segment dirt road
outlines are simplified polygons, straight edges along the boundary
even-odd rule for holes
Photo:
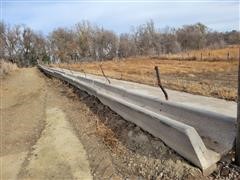
[[[153,137],[134,125],[126,121],[94,98],[85,93],[69,87],[56,79],[50,79],[34,68],[19,69],[0,81],[2,82],[0,90],[1,96],[1,150],[0,154],[1,168],[1,179],[114,179],[184,179],[198,179],[202,178],[200,170],[192,166],[166,146],[160,140]]]
[[[39,74],[36,69],[24,69],[14,73],[4,81],[2,90],[2,106],[3,116],[1,132],[2,142],[1,160],[2,166],[2,179],[15,179],[19,178],[44,179],[74,178],[75,179],[91,179],[90,169],[86,154],[82,144],[74,133],[70,124],[66,119],[66,116],[62,109],[54,104],[48,103],[51,98],[51,93],[48,89],[45,81]]]

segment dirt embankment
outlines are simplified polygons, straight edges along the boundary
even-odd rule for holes
[[[31,69],[21,69],[13,73],[2,81],[1,96],[2,103],[1,108],[1,149],[0,158],[2,166],[1,171],[1,179],[109,179],[180,179],[199,179],[203,178],[199,170],[191,165],[169,148],[160,140],[145,132],[138,127],[126,121],[101,103],[95,98],[81,91],[71,88],[57,80],[48,78],[42,74],[37,69],[33,68]],[[224,177],[232,177],[237,178],[236,174],[229,172]],[[218,170],[215,175],[207,178],[213,178],[219,176]]]

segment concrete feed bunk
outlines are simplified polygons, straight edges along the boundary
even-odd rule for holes
[[[90,94],[95,96],[104,104],[127,120],[132,122],[148,132],[164,141],[170,147],[191,162],[203,170],[204,174],[209,174],[215,167],[217,161],[233,147],[236,131],[235,121],[236,107],[236,103],[217,99],[193,95],[185,93],[168,90],[170,101],[165,101],[163,96],[159,88],[118,80],[110,79],[110,85],[104,77],[87,74],[66,70],[62,70],[58,68],[47,68],[39,65],[41,70],[50,75],[63,80]],[[229,108],[227,111],[225,107]],[[186,104],[186,98],[188,101]]]

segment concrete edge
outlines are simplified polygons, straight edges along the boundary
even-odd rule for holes
[[[220,148],[215,148],[219,153],[224,154],[229,151],[233,147],[235,136],[235,130],[236,132],[235,123],[235,118],[209,111],[205,110],[199,109],[178,103],[170,102],[154,98],[137,93],[136,94],[123,88],[114,86],[110,84],[79,76],[73,76],[72,74],[68,74],[69,76],[77,78],[85,82],[93,83],[101,88],[108,90],[108,89],[124,96],[131,96],[131,99],[136,99],[134,100],[140,104],[138,105],[144,105],[155,108],[157,113],[162,108],[168,111],[171,115],[175,112],[176,115],[182,114],[182,118],[188,119],[191,118],[191,121],[194,122],[201,121],[201,124],[198,124],[198,130],[200,133],[204,131],[203,136],[210,137],[222,147]],[[208,124],[208,128],[213,130],[206,132],[206,124]],[[195,128],[193,123],[189,125]],[[178,113],[183,112],[185,113]]]
[[[67,75],[60,74],[63,72],[55,72],[44,67],[40,66],[40,69],[44,70],[44,72],[50,75],[68,82],[69,83],[99,98],[103,104],[107,105],[113,110],[126,119],[136,124],[145,130],[157,137],[163,140],[166,144],[172,148],[181,155],[197,166],[201,168],[204,172],[215,164],[220,158],[219,154],[209,150],[206,148],[201,138],[193,127],[187,125],[156,113],[141,107],[134,104],[129,103],[123,100],[98,91],[88,86],[88,84],[82,82]]]

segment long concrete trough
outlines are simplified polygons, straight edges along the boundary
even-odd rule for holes
[[[236,131],[236,103],[223,100],[174,91],[168,90],[170,100],[166,101],[159,88],[149,86],[115,79],[110,79],[110,84],[104,77],[56,68],[51,68],[39,65],[39,68],[45,73],[49,75],[60,79],[67,82],[91,95],[95,96],[104,104],[120,115],[125,119],[137,125],[154,136],[159,138],[178,153],[185,158],[198,167],[201,168],[204,174],[209,174],[215,169],[217,161],[233,147]]]

